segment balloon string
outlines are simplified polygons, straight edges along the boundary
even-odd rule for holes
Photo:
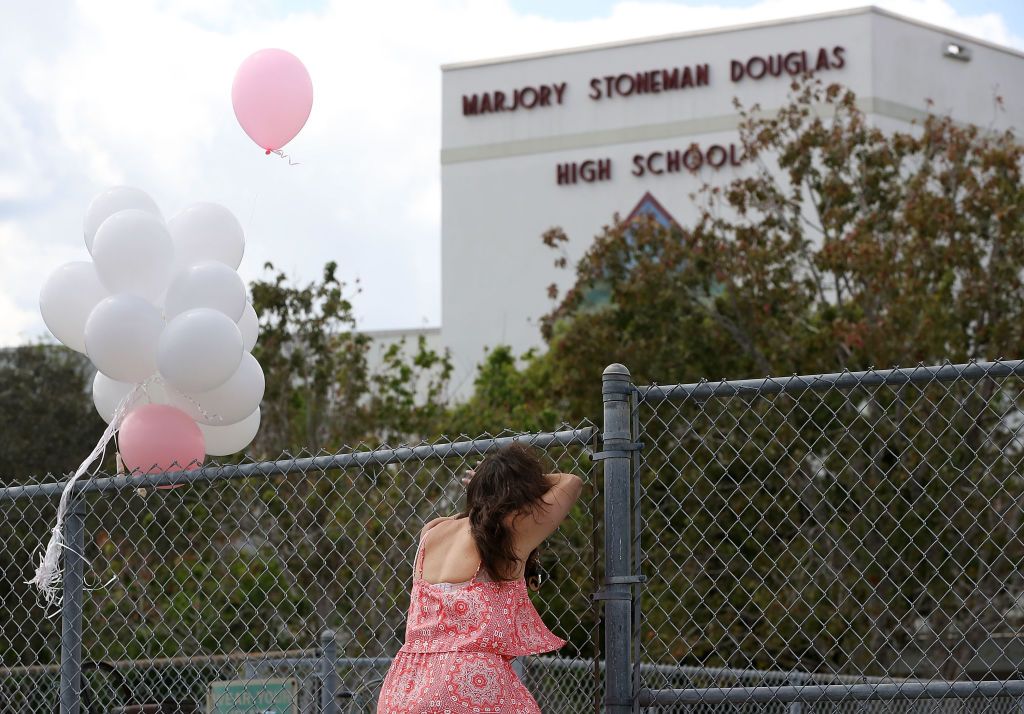
[[[170,391],[190,403],[205,420],[210,421],[223,421],[223,417],[217,413],[210,412],[203,407],[200,402],[179,389],[168,383],[159,375],[155,374],[142,384],[144,391],[146,384],[151,383],[160,384],[166,391]],[[147,390],[147,398],[149,394]]]
[[[37,587],[47,604],[53,607],[59,607],[63,599],[62,590],[61,558],[63,550],[72,548],[66,542],[63,528],[73,489],[77,481],[84,476],[95,476],[101,467],[106,448],[119,428],[129,405],[134,400],[142,385],[136,385],[121,401],[115,410],[111,420],[92,451],[81,464],[63,489],[50,539],[40,559],[34,577],[26,583]],[[94,462],[97,462],[94,468],[90,468]]]
[[[289,155],[284,153],[282,150],[278,149],[279,150],[274,150],[268,153],[273,153],[284,159],[287,159],[290,166],[300,165],[300,162],[293,161]]]
[[[208,421],[223,421],[223,417],[208,411],[195,399],[169,384],[158,375],[153,375],[135,386],[121,401],[115,409],[110,422],[92,451],[81,464],[63,489],[50,539],[40,558],[35,574],[26,584],[35,585],[48,605],[52,607],[59,607],[63,599],[61,557],[64,550],[72,547],[65,543],[64,523],[70,503],[72,492],[77,481],[85,476],[94,477],[102,466],[102,458],[110,441],[114,439],[130,406],[134,404],[140,393],[144,393],[149,401],[154,402],[147,386],[154,384],[160,384],[186,400]]]

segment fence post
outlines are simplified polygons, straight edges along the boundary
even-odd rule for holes
[[[63,550],[64,563],[63,582],[59,708],[60,714],[79,714],[81,708],[82,626],[84,572],[84,548],[85,512],[84,497],[72,493],[64,524],[65,546]]]
[[[603,410],[603,437],[601,458],[604,464],[605,577],[604,588],[596,596],[604,601],[605,653],[605,714],[629,714],[632,709],[632,655],[631,651],[632,595],[632,536],[630,498],[632,451],[630,400],[633,387],[629,370],[621,364],[611,364],[604,370],[602,382]]]
[[[335,632],[327,628],[321,634],[320,687],[320,710],[322,714],[337,714],[337,694],[338,688],[337,665],[337,644]]]

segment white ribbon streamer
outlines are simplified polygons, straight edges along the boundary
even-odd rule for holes
[[[95,476],[102,464],[102,457],[124,418],[127,407],[134,400],[140,389],[144,389],[144,383],[135,386],[118,405],[110,422],[92,451],[79,467],[63,489],[59,503],[55,522],[49,542],[40,560],[34,576],[27,584],[34,585],[39,589],[45,601],[52,607],[59,607],[62,602],[62,587],[63,583],[61,563],[62,550],[72,547],[66,544],[64,536],[64,523],[75,483],[83,476]]]
[[[129,405],[133,405],[141,391],[149,402],[153,401],[148,389],[149,384],[159,384],[166,390],[171,390],[189,402],[207,421],[222,420],[219,415],[208,412],[197,400],[168,384],[158,375],[154,375],[133,388],[117,406],[110,422],[92,451],[79,467],[63,489],[50,539],[44,552],[41,556],[34,576],[27,584],[36,586],[49,606],[60,607],[62,600],[62,577],[61,558],[63,550],[71,547],[66,544],[64,536],[64,523],[74,486],[78,480],[84,476],[94,477],[102,464],[102,459],[108,445],[115,435],[128,411]]]

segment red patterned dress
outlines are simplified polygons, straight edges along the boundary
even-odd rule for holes
[[[456,584],[431,584],[421,577],[425,533],[416,556],[405,642],[394,659],[382,687],[377,714],[540,714],[539,706],[511,668],[511,660],[515,657],[552,651],[564,645],[565,641],[548,631],[530,600],[524,579],[509,581],[479,580],[479,570],[469,582]]]

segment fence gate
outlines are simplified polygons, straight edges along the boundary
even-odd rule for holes
[[[633,682],[620,682],[609,672],[609,712],[652,707],[683,712],[1020,712],[1024,690],[1024,511],[1022,361],[1013,361],[755,380],[632,388],[621,365],[606,370],[606,452],[623,510],[632,494],[632,547],[608,554],[616,606],[629,621],[630,642],[608,641],[609,668],[627,658]]]

